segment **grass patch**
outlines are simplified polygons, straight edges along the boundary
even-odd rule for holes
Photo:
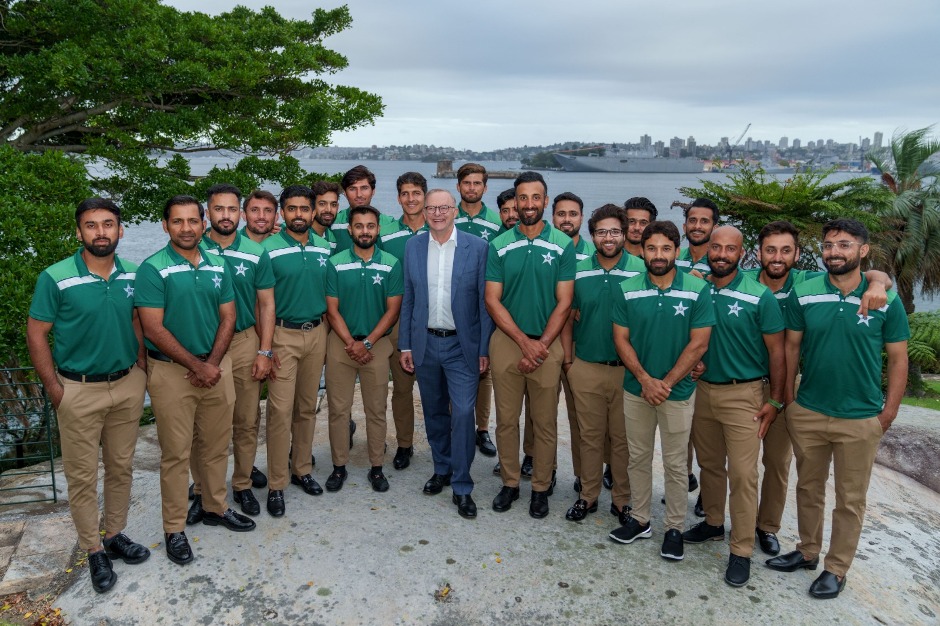
[[[901,404],[940,411],[940,381],[924,381],[926,392],[925,396],[920,398],[912,397],[904,397]]]

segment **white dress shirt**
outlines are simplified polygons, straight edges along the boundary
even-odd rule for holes
[[[451,307],[451,296],[452,276],[456,247],[457,228],[453,227],[450,237],[442,244],[438,243],[433,237],[429,235],[429,241],[427,263],[429,312],[428,327],[436,329],[456,330]]]

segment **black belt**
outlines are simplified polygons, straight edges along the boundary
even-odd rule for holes
[[[757,377],[748,379],[733,379],[726,381],[722,382],[702,381],[714,385],[731,385],[742,384],[765,380],[766,376]]]
[[[536,340],[540,340],[541,339],[541,335],[536,335],[526,334],[526,336],[530,339]]]
[[[455,336],[457,334],[457,330],[443,329],[427,328],[427,332],[432,335],[443,338]]]
[[[156,350],[148,349],[147,351],[148,357],[160,361],[172,363],[174,362],[171,358],[163,353]],[[192,355],[197,359],[204,362],[208,360],[209,354],[201,354],[197,355]]]
[[[352,339],[355,341],[362,341],[366,339],[368,335],[352,335]]]
[[[110,382],[117,381],[130,373],[133,366],[122,370],[107,374],[85,375],[60,369],[58,372],[62,377],[70,380],[85,383]]]
[[[605,361],[589,362],[591,363],[610,366],[613,367],[623,367],[624,363],[618,359],[617,360]]]
[[[276,318],[276,325],[287,329],[309,331],[319,326],[323,321],[322,317],[317,319],[301,323],[297,323],[291,322],[282,318]]]

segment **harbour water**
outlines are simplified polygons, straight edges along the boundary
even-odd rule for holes
[[[543,171],[543,175],[546,181],[550,198],[564,191],[572,191],[584,200],[586,216],[595,208],[607,203],[622,204],[625,199],[635,196],[646,196],[658,207],[660,219],[669,219],[680,225],[683,220],[682,210],[678,207],[670,210],[670,205],[677,200],[688,202],[678,191],[680,187],[699,187],[701,180],[719,181],[726,180],[727,175],[710,173],[687,174],[579,173],[559,171]],[[401,216],[401,209],[397,201],[396,178],[406,171],[416,171],[427,177],[429,188],[443,188],[452,191],[458,199],[455,179],[433,179],[437,164],[412,161],[364,161],[365,165],[376,174],[377,184],[373,204],[383,212],[396,217]],[[132,261],[139,262],[166,244],[166,236],[159,224],[146,223],[127,227],[118,253]],[[356,165],[358,161],[313,159],[300,161],[303,169],[329,174],[342,173]],[[232,160],[219,157],[192,158],[192,174],[197,175],[205,174],[214,166],[224,167],[228,164],[234,164]],[[484,199],[485,204],[495,209],[497,194],[512,186],[511,180],[490,180]],[[496,161],[480,163],[491,170],[524,170],[519,162]],[[921,296],[915,302],[918,311],[940,310],[940,298],[928,299]],[[835,180],[843,180],[860,174],[836,173],[831,176]],[[268,187],[276,196],[281,191],[278,187]],[[582,226],[582,233],[587,237],[587,219]],[[455,169],[462,163],[454,163]]]

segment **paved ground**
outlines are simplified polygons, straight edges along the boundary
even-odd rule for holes
[[[293,486],[286,491],[287,516],[277,520],[262,512],[256,532],[241,534],[202,525],[188,529],[197,559],[185,568],[171,563],[163,552],[155,427],[144,429],[139,441],[128,535],[152,548],[152,558],[140,566],[115,565],[120,578],[114,590],[103,596],[93,593],[85,568],[75,566],[75,537],[63,505],[40,506],[28,514],[7,512],[0,519],[0,594],[24,587],[39,593],[52,574],[71,568],[73,581],[53,604],[74,624],[491,624],[651,622],[655,623],[736,624],[770,623],[927,624],[940,622],[940,495],[909,478],[883,466],[875,466],[862,542],[845,591],[836,601],[814,601],[805,592],[818,571],[783,574],[762,567],[763,555],[756,551],[750,584],[734,590],[721,581],[728,554],[726,541],[688,547],[682,563],[667,562],[659,556],[663,507],[656,498],[652,538],[623,547],[606,538],[617,521],[607,513],[609,491],[601,496],[601,510],[580,524],[565,521],[564,512],[574,501],[569,453],[559,454],[559,482],[546,520],[528,517],[528,483],[511,511],[499,515],[488,507],[501,483],[491,472],[493,460],[478,455],[474,470],[479,517],[471,521],[459,518],[447,492],[430,498],[420,492],[432,469],[420,422],[416,453],[410,468],[396,473],[388,456],[389,493],[374,494],[366,481],[364,429],[360,428],[350,463],[351,476],[342,492],[312,498]],[[898,424],[935,436],[940,429],[934,416],[905,408]],[[318,422],[315,477],[322,483],[328,474],[329,451],[323,442],[325,411]],[[797,541],[793,486],[780,537],[784,550],[791,550]],[[559,417],[560,451],[568,444],[567,420]],[[257,465],[264,467],[263,447]],[[662,494],[661,477],[654,492]]]

